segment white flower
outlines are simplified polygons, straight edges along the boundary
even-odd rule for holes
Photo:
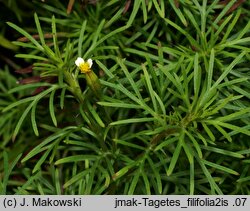
[[[82,73],[86,73],[91,71],[91,68],[93,63],[92,59],[89,59],[85,62],[83,58],[79,57],[78,57],[75,62],[76,66],[78,66],[80,70]]]

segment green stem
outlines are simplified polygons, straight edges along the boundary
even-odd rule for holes
[[[96,124],[95,120],[91,117],[90,112],[84,100],[85,100],[85,98],[82,94],[82,92],[77,79],[70,73],[66,71],[64,71],[64,77],[66,82],[69,86],[69,91],[76,97],[79,102],[80,106],[83,106],[83,110],[90,121],[89,123],[88,121],[88,125],[94,133],[95,132],[98,136],[98,140],[104,152],[108,151],[108,149],[105,143],[104,142],[103,138],[99,136],[99,134],[102,129],[98,124]]]
[[[81,89],[79,85],[78,80],[75,79],[73,75],[66,71],[64,71],[64,75],[66,83],[69,85],[69,89],[75,97],[76,97],[80,104],[84,104],[84,97],[83,97]]]

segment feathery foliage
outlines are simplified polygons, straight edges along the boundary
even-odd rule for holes
[[[249,2],[193,0],[171,0],[167,1],[145,0],[132,1],[128,0],[94,1],[75,1],[72,8],[58,0],[41,2],[37,0],[33,2],[17,1],[8,1],[17,6],[4,5],[16,15],[16,20],[7,21],[6,29],[16,31],[12,44],[2,35],[5,42],[2,46],[9,49],[16,57],[9,60],[0,72],[0,108],[1,112],[0,125],[1,148],[0,157],[0,194],[210,194],[250,194],[249,184],[250,126],[249,80],[250,42]],[[80,73],[74,62],[77,57],[94,60],[93,70],[98,77],[98,96],[86,82],[88,76]],[[34,12],[34,21],[29,25],[25,25],[32,20],[17,5],[31,7]]]

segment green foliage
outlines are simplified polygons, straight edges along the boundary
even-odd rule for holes
[[[28,74],[22,75],[28,79],[28,83],[15,84],[16,79],[7,66],[0,73],[1,109],[0,132],[1,141],[0,166],[0,190],[2,194],[193,194],[249,194],[250,117],[249,90],[250,31],[249,12],[246,8],[250,2],[237,5],[235,0],[225,5],[218,0],[210,2],[193,0],[187,1],[142,0],[134,1],[98,1],[92,4],[76,1],[71,12],[67,11],[67,5],[57,0],[49,2],[36,1],[29,4],[37,7],[34,16],[35,27],[31,28],[10,22],[6,23],[24,38],[13,42],[19,49],[15,61],[32,65],[32,76],[40,77],[38,81],[33,82]],[[98,77],[98,88],[101,93],[96,95],[95,90],[86,81],[92,79],[81,73],[74,63],[77,57],[94,59],[93,70]]]

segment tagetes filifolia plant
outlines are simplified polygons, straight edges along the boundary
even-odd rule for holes
[[[2,39],[1,46],[14,50],[17,58],[7,58],[4,70],[0,70],[0,108],[1,112],[0,125],[0,172],[0,194],[180,194],[249,194],[250,119],[249,48],[250,12],[249,14],[250,1],[199,1],[195,0],[185,1],[144,0],[132,1],[94,1],[89,5],[84,1],[70,1],[73,5],[68,6],[66,1],[38,1],[37,3],[12,0],[12,11],[19,19],[18,25],[8,22],[9,26],[16,30],[19,34],[9,33],[12,37]],[[35,8],[35,27],[26,19],[29,15],[19,11],[17,5],[28,5]],[[14,76],[12,68],[23,75]],[[30,71],[23,73],[27,64]],[[10,46],[9,39],[16,40]],[[17,77],[22,83],[16,85]],[[6,32],[7,24],[2,31]]]

